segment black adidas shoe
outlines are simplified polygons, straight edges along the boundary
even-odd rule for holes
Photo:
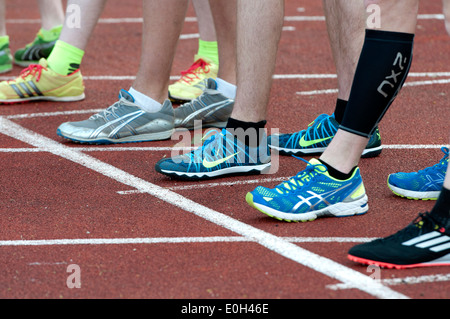
[[[437,266],[450,266],[450,231],[439,225],[437,221],[428,213],[420,214],[414,221],[405,228],[394,234],[385,238],[378,239],[371,242],[358,245],[351,248],[348,254],[349,259],[356,262],[368,265],[376,265],[385,268],[391,268],[402,269],[418,267]]]

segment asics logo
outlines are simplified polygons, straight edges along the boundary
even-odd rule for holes
[[[322,194],[318,194],[311,191],[307,191],[308,194],[312,196],[306,198],[300,195],[296,196],[301,200],[292,208],[292,212],[295,213],[296,211],[301,205],[306,204],[310,206],[310,210],[322,202],[324,202],[328,205],[331,205],[330,204],[327,200],[327,198],[351,186],[352,186],[352,184],[348,184],[339,188]],[[311,203],[312,198],[313,199],[318,199],[318,200],[315,204]]]
[[[206,160],[207,159],[203,159],[203,166],[206,168],[213,168],[227,161],[237,155],[240,152],[233,154],[224,158],[216,160],[211,162]]]
[[[325,138],[312,140],[307,140],[306,141],[305,136],[301,136],[303,137],[300,139],[299,145],[302,147],[308,147],[325,141],[329,140],[333,138],[333,136]]]
[[[91,134],[91,138],[96,138],[101,132],[107,128],[112,126],[117,123],[122,122],[121,124],[116,127],[109,133],[109,137],[113,137],[116,134],[123,128],[141,116],[145,114],[145,111],[137,111],[125,115],[118,118],[114,120],[110,121],[99,127]]]
[[[204,102],[202,101],[201,96],[196,102],[195,99],[192,103],[192,107],[196,108],[195,107],[195,102],[200,103],[200,108],[196,110],[189,115],[185,117],[184,121],[183,119],[183,124],[188,123],[196,118],[201,116],[203,114],[207,113],[204,117],[208,116],[217,111],[221,109],[230,105],[233,101],[234,100],[229,99],[208,105]]]
[[[423,235],[412,239],[402,243],[402,245],[407,246],[414,246],[418,248],[424,249],[428,249],[434,252],[439,252],[450,248],[450,237],[446,236],[439,232],[435,231]]]

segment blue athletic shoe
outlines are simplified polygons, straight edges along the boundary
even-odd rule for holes
[[[307,221],[312,221],[319,217],[331,216],[340,217],[350,216],[363,214],[368,211],[368,199],[358,167],[348,180],[342,181],[332,178],[328,173],[327,168],[316,159],[311,159],[306,168],[291,179],[280,184],[272,189],[260,186],[246,195],[246,200],[248,204],[265,214],[276,219],[290,222]]]
[[[190,153],[161,160],[155,165],[155,171],[174,178],[200,180],[221,177],[225,175],[244,175],[268,173],[270,169],[271,163],[270,151],[267,142],[267,136],[263,137],[259,147],[251,147],[247,146],[238,139],[228,129],[223,129],[215,134],[205,141],[203,145]]]
[[[334,115],[321,114],[310,124],[307,129],[293,133],[276,135],[269,136],[269,146],[273,149],[278,150],[281,155],[295,155],[300,156],[311,155],[315,155],[323,153],[335,135],[339,127],[339,123],[335,120]],[[382,150],[380,134],[378,127],[371,137],[362,155],[363,158],[374,157],[380,155]]]
[[[437,200],[441,191],[444,181],[447,169],[449,158],[449,149],[443,146],[442,151],[445,155],[438,163],[417,172],[406,173],[402,172],[391,174],[388,177],[388,186],[393,193],[401,197],[405,197],[409,199],[420,200]]]

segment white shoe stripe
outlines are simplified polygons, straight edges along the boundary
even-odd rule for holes
[[[441,235],[441,233],[434,231],[418,237],[417,237],[403,243],[403,245],[407,246],[411,246],[415,244],[423,241],[428,240]]]
[[[427,248],[450,240],[450,237],[446,236],[442,236],[425,242],[419,243],[421,244],[416,245],[416,247],[421,248]]]

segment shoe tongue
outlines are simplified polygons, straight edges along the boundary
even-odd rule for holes
[[[127,91],[123,89],[122,88],[119,94],[119,99],[123,98],[128,101],[132,103],[136,102],[135,101],[134,97]]]
[[[318,160],[319,159],[313,158],[308,162],[312,165],[317,165],[322,163]]]
[[[47,60],[45,58],[41,58],[39,61],[39,65],[43,66],[41,67],[47,68],[48,64]]]

